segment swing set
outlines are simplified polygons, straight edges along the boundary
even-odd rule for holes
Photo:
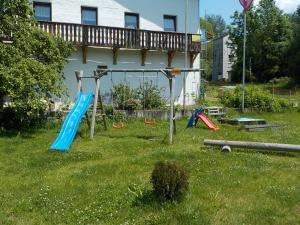
[[[104,110],[102,101],[101,97],[100,82],[102,77],[107,76],[109,72],[111,76],[111,85],[112,83],[111,92],[111,103],[114,110],[114,101],[113,84],[112,73],[125,73],[125,84],[127,83],[127,79],[126,75],[128,72],[133,73],[143,73],[143,94],[144,102],[143,106],[144,116],[145,117],[146,106],[145,103],[146,98],[145,87],[145,73],[156,73],[156,88],[158,85],[158,78],[159,74],[164,75],[168,79],[169,83],[169,94],[170,98],[169,119],[169,144],[172,144],[173,140],[173,133],[175,132],[176,126],[175,118],[174,113],[174,101],[175,81],[175,77],[187,72],[198,72],[203,69],[178,68],[154,69],[116,69],[98,68],[98,69],[94,71],[94,76],[87,77],[79,76],[77,74],[78,89],[79,93],[82,90],[81,85],[81,79],[95,79],[96,83],[96,87],[93,108],[92,120],[91,123],[88,119],[88,124],[90,124],[90,138],[93,139],[95,131],[96,115],[98,102],[99,100],[100,108],[103,114],[102,113],[103,122],[106,129],[107,129],[106,122],[106,115],[104,114]],[[121,122],[117,123],[113,122],[112,129],[123,129],[127,127]],[[147,126],[152,126],[159,124],[155,120],[151,121],[145,118],[143,123]],[[126,98],[125,89],[124,87],[124,97],[123,101],[126,102]],[[86,115],[87,119],[89,117]]]

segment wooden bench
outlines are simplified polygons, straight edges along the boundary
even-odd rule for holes
[[[205,109],[205,113],[206,113],[211,116],[222,116],[226,115],[226,111],[225,113],[224,108],[220,107],[206,107]]]

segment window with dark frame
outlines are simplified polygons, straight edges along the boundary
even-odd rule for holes
[[[35,17],[38,21],[51,21],[52,19],[51,3],[35,2],[33,2],[33,6]]]
[[[177,30],[177,18],[176,16],[164,15],[164,31],[169,32],[176,32]]]
[[[82,24],[87,25],[97,25],[98,23],[98,17],[97,8],[91,7],[81,7],[82,23]]]
[[[125,28],[138,29],[139,29],[139,14],[133,13],[125,13]]]

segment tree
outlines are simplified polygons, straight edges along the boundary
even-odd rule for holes
[[[213,29],[213,31],[215,35],[215,37],[219,37],[224,35],[227,34],[227,30],[225,21],[222,16],[218,15],[215,15],[211,14],[206,17],[207,22],[211,24]]]
[[[0,111],[8,111],[13,114],[8,117],[15,122],[11,125],[17,128],[24,125],[30,125],[35,119],[40,118],[43,114],[51,97],[56,96],[60,96],[63,92],[63,81],[64,77],[63,70],[66,59],[71,53],[73,49],[72,45],[65,42],[62,39],[53,37],[37,28],[35,19],[34,19],[32,10],[27,0],[12,0],[10,1],[0,0],[0,34],[3,39],[8,39],[13,43],[9,44],[0,43],[0,97],[2,100],[4,96],[8,96],[11,102],[8,107],[4,107],[3,103],[0,104]]]
[[[207,45],[204,54],[201,55],[201,59],[202,67],[203,68],[205,69],[204,76],[206,79],[211,80],[212,74],[213,56],[213,52],[212,41],[210,40],[206,40],[208,41],[205,44]],[[206,20],[202,18],[200,18],[201,29],[208,33],[211,38],[212,39],[213,39],[215,35],[212,24]],[[208,39],[208,35],[207,34],[207,39]]]
[[[276,77],[282,76],[287,66],[285,55],[290,43],[292,34],[291,25],[288,18],[276,5],[274,0],[260,0],[258,7],[252,7],[247,14],[247,44],[246,48],[247,54],[246,62],[249,62],[252,58],[252,72],[255,79],[261,82],[270,80]],[[236,60],[233,69],[233,75],[232,79],[235,81],[240,81],[242,72],[243,35],[243,24],[244,26],[243,14],[236,12],[233,16],[235,26],[229,29],[230,37],[232,44],[232,48],[235,48]]]
[[[292,75],[296,80],[296,81],[300,82],[300,5],[297,10],[291,17],[292,26],[293,30],[293,36],[290,47],[287,53],[288,70],[287,72]]]

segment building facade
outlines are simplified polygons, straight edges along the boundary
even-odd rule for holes
[[[188,15],[188,27],[185,26],[185,8],[186,0],[77,0],[38,0],[32,2],[36,18],[39,22],[39,27],[45,31],[61,37],[67,41],[73,42],[76,46],[76,50],[68,60],[65,69],[66,85],[69,91],[70,100],[75,100],[77,93],[76,79],[73,71],[83,70],[85,76],[91,76],[98,65],[105,65],[110,69],[159,69],[169,67],[177,67],[184,68],[186,63],[188,68],[199,68],[200,60],[199,54],[200,50],[199,9],[199,0],[189,0]],[[101,90],[103,94],[109,93],[112,85],[121,82],[128,82],[133,88],[140,86],[142,82],[152,82],[162,89],[162,95],[168,96],[168,81],[163,75],[150,73],[138,74],[129,73],[125,74],[109,74],[101,80]],[[193,104],[198,93],[199,73],[186,73],[186,104]],[[178,104],[183,104],[183,76],[176,77],[176,85],[175,96]],[[84,92],[93,91],[95,87],[94,80],[84,80],[83,85]],[[187,58],[185,58],[185,28],[188,32],[187,45]]]
[[[233,58],[232,49],[228,46],[230,46],[229,34],[215,39],[213,41],[213,66],[212,81],[216,81],[221,80],[230,81],[231,79],[232,68],[233,62]]]

